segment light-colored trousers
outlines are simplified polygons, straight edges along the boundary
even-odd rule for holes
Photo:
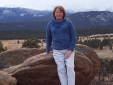
[[[57,65],[58,76],[59,76],[60,81],[61,85],[75,85],[75,78],[74,63],[74,58],[75,52],[73,51],[70,57],[66,59],[66,52],[69,50],[66,49],[64,50],[53,50],[53,56],[55,61]]]

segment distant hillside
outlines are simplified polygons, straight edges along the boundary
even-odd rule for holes
[[[22,8],[10,8],[0,7],[0,22],[15,22],[20,21],[25,19],[38,18],[43,17],[41,16],[45,17],[43,16],[49,16],[51,13],[51,11],[45,11],[47,10],[43,11],[30,9]]]
[[[107,27],[105,26],[109,27],[113,26],[113,12],[105,11],[92,11],[88,12],[81,12],[75,13],[70,15],[69,18],[75,25],[77,28],[86,28],[97,27],[101,27],[99,26],[103,27]]]
[[[37,30],[41,29],[45,29],[48,22],[53,18],[52,13],[51,11],[47,11],[47,10],[44,11],[36,10],[21,8],[2,8],[4,7],[0,8],[0,30],[9,30],[26,29],[33,29]],[[71,13],[67,11],[67,13],[66,18],[70,19],[74,24],[77,29],[83,28],[84,29],[95,27],[113,27],[113,12],[105,11],[95,11],[85,12]]]

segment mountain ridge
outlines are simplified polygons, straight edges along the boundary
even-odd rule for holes
[[[41,29],[45,29],[48,22],[53,18],[52,11],[48,11],[44,10],[43,11],[37,10],[28,9],[24,8],[8,8],[0,7],[0,30],[8,30],[25,29],[35,29],[39,30]],[[101,26],[100,27],[104,26],[107,27],[112,27],[113,25],[113,12],[105,11],[88,11],[90,12],[86,11],[88,12],[79,12],[75,13],[71,12],[67,12],[66,18],[72,21],[75,26],[75,28],[82,28],[86,29],[89,28]]]

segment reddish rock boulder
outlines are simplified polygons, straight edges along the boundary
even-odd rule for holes
[[[99,58],[98,55],[96,53],[92,48],[85,45],[78,44],[76,45],[76,49],[75,50],[79,51],[79,52],[83,53],[86,57],[89,58],[93,65],[93,67],[92,67],[90,72],[89,75],[87,75],[87,78],[85,79],[85,83],[83,85],[87,85],[88,83],[90,83],[90,80],[87,79],[91,79],[91,80],[94,79],[95,75],[97,74],[98,71],[99,71],[99,68],[100,68],[100,62],[99,62]],[[86,84],[85,84],[86,83]]]
[[[17,81],[17,85],[60,85],[59,79],[58,78],[56,65],[53,58],[52,53],[52,51],[49,55],[45,56],[36,55],[27,59],[22,63],[18,65],[9,67],[9,68],[2,70],[5,72],[11,75],[16,78],[18,82]],[[94,51],[92,48],[82,45],[78,45],[76,46],[75,57],[75,66],[76,78],[75,82],[76,80],[76,85],[88,85],[93,78],[94,78],[98,71],[99,67],[99,60],[98,56]]]
[[[41,53],[45,52],[45,49],[40,50],[36,48],[18,48],[20,49],[16,49],[5,51],[1,53],[0,54],[0,69],[5,68],[16,65],[20,64],[28,58]]]

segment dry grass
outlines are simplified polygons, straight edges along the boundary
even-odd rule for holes
[[[4,47],[8,47],[6,48],[9,49],[21,48],[22,44],[24,41],[25,40],[19,40],[19,42],[21,43],[17,44],[17,42],[18,40],[1,40],[3,44]],[[111,58],[113,58],[113,50],[109,50],[109,47],[104,47],[104,48],[105,49],[101,50],[98,49],[94,51],[98,54],[98,56],[101,58],[108,58],[106,59]],[[109,35],[113,36],[113,34],[105,34],[107,35],[103,34],[98,34],[100,35],[92,35],[87,37],[97,37],[99,37],[97,38],[102,40],[104,35],[105,37],[106,35],[109,36],[111,36]],[[42,43],[39,43],[40,46],[42,46],[41,48],[45,48],[46,44],[44,43],[43,43],[43,47],[42,45]],[[88,38],[86,37],[82,37],[80,38],[86,39]],[[109,37],[112,39],[113,39],[113,37]]]
[[[18,40],[1,40],[2,43],[4,47],[7,47],[5,48],[10,49],[21,48],[22,44],[24,41],[25,40],[19,40],[19,45],[17,42]]]
[[[7,48],[8,50],[11,49],[21,48],[24,41],[25,40],[19,40],[19,45],[17,42],[18,40],[0,40],[2,42],[3,46]],[[43,47],[41,42],[40,44],[39,42],[39,44],[41,47],[41,48],[45,48],[46,44],[44,43],[43,42]]]
[[[100,50],[98,49],[94,51],[98,54],[99,58],[108,59],[113,59],[113,50],[110,50],[108,46],[106,46],[106,48],[105,46],[103,50]]]

